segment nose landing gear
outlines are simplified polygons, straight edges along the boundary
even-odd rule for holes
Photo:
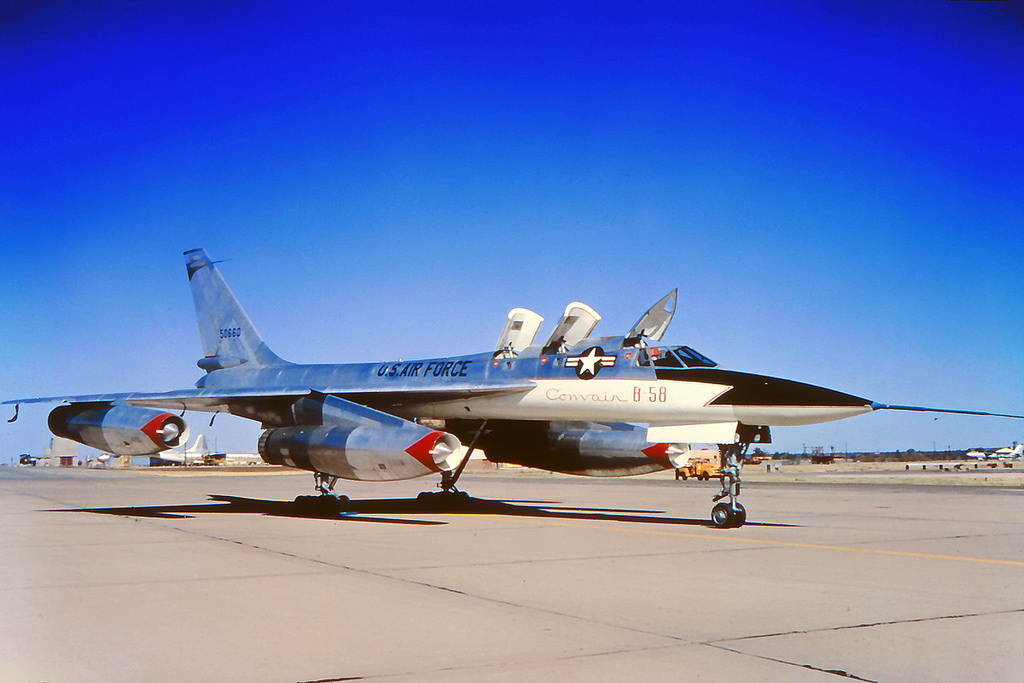
[[[711,523],[718,528],[738,528],[746,522],[746,509],[737,501],[741,488],[740,472],[742,460],[751,443],[747,441],[733,444],[719,444],[721,463],[721,476],[722,490],[713,498],[716,502],[728,497],[728,502],[718,502],[713,508],[711,514]]]

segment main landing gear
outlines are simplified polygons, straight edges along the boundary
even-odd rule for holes
[[[442,490],[438,492],[425,491],[418,494],[417,499],[422,504],[434,506],[447,502],[468,500],[470,495],[456,488],[456,483],[465,469],[476,446],[477,441],[483,432],[488,422],[484,419],[474,434],[468,446],[465,454],[457,467],[450,471],[441,472],[442,477],[437,486]]]
[[[350,509],[350,499],[344,495],[336,495],[333,491],[339,477],[329,475],[319,472],[314,472],[315,487],[320,495],[303,495],[296,497],[294,502],[303,508],[318,514],[335,514],[345,512]]]
[[[720,444],[721,474],[722,490],[713,498],[716,502],[728,497],[728,502],[718,502],[713,508],[711,514],[711,521],[717,528],[738,528],[746,522],[746,510],[737,500],[741,487],[740,472],[742,460],[751,442],[741,442],[733,444]]]
[[[417,495],[417,501],[421,504],[434,510],[443,508],[454,503],[465,501],[469,499],[468,493],[458,490],[455,485],[464,468],[464,464],[468,461],[469,453],[455,470],[442,472],[442,479],[437,485],[441,490],[436,492],[424,491]]]

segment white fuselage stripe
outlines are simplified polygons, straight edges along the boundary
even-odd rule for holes
[[[491,396],[417,405],[415,413],[423,417],[450,418],[458,417],[506,419],[614,421],[669,425],[738,421],[748,424],[777,426],[811,424],[830,421],[870,412],[870,406],[752,406],[710,405],[713,401],[731,388],[727,385],[669,380],[615,379],[560,380],[537,380],[534,388],[522,394]]]

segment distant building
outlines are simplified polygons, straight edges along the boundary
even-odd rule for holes
[[[37,464],[41,466],[60,467],[73,467],[79,465],[79,444],[72,440],[60,437],[53,437],[49,446],[45,451],[43,457],[39,459]]]

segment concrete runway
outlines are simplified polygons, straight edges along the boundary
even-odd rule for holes
[[[357,515],[329,518],[304,517],[289,500],[312,490],[312,477],[304,473],[74,470],[2,467],[0,479],[0,681],[614,681],[836,681],[838,676],[867,681],[1024,681],[1024,490],[1017,488],[788,483],[756,483],[743,490],[750,521],[741,529],[717,530],[706,523],[716,483],[675,482],[665,475],[596,481],[533,473],[473,473],[460,482],[481,502],[461,512],[426,511],[415,504],[415,494],[434,485],[430,479],[385,484],[339,483],[339,488],[357,499]]]

